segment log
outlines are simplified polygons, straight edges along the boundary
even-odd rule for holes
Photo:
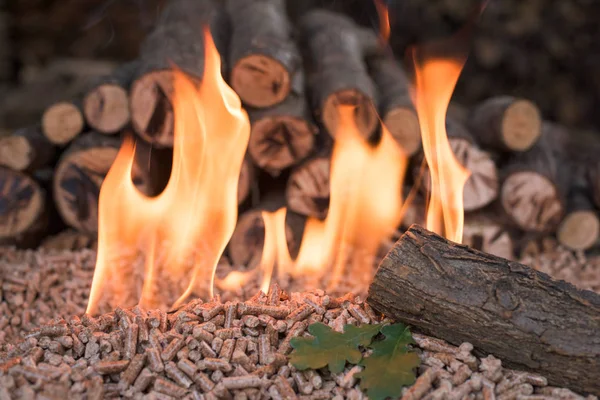
[[[240,173],[238,184],[238,190],[237,194],[238,204],[242,204],[249,196],[252,191],[254,182],[256,178],[256,174],[252,163],[249,158],[250,157],[245,157],[243,161]]]
[[[6,168],[0,166],[0,245],[16,245],[20,247],[33,247],[38,243],[44,233],[47,224],[46,201],[46,194],[37,182],[27,175],[23,173]]]
[[[238,270],[250,270],[259,265],[262,255],[264,245],[265,233],[265,225],[261,213],[265,211],[273,212],[285,205],[283,198],[278,197],[275,199],[268,199],[258,206],[241,214],[238,219],[235,229],[230,239],[227,249],[227,253],[233,265]],[[288,248],[293,253],[299,246],[301,238],[298,233],[298,227],[293,225],[298,224],[298,219],[291,215],[286,215],[286,239],[288,244]]]
[[[47,108],[43,114],[41,123],[43,132],[50,142],[60,146],[66,145],[82,132],[85,126],[85,122],[81,106],[78,102],[63,101],[54,104]]]
[[[447,132],[451,149],[459,162],[472,173],[465,184],[463,192],[464,206],[464,211],[472,211],[481,209],[497,198],[499,189],[498,174],[496,166],[489,153],[482,150],[476,144],[468,130],[461,124],[451,119],[447,119]],[[431,181],[429,169],[426,167],[422,175],[422,184],[420,188],[424,194],[430,193]],[[417,181],[420,174],[421,165],[425,155],[421,152],[415,159],[413,170],[413,178]]]
[[[466,214],[465,217],[462,243],[476,250],[478,250],[500,257],[511,260],[514,259],[514,255],[513,241],[509,233],[502,224],[492,218],[481,212]]]
[[[229,0],[226,4],[231,19],[232,29],[229,55],[231,67],[230,83],[233,88],[245,104],[255,108],[271,107],[284,101],[291,92],[301,94],[304,90],[302,80],[296,80],[302,68],[302,60],[297,46],[292,37],[291,24],[287,17],[285,0]]]
[[[145,40],[140,50],[138,75],[132,84],[130,92],[130,109],[132,126],[140,137],[158,147],[173,147],[173,138],[174,116],[171,102],[173,94],[173,77],[172,67],[175,66],[184,72],[192,79],[198,81],[202,78],[204,70],[204,54],[203,25],[209,24],[216,44],[222,54],[224,24],[222,23],[224,15],[213,0],[172,0],[165,7],[154,30]]]
[[[473,109],[469,118],[469,127],[480,144],[485,148],[506,152],[513,151],[519,152],[528,150],[534,145],[541,135],[542,118],[539,110],[535,104],[528,100],[507,96],[491,97],[481,103]]]
[[[600,220],[596,211],[586,193],[578,190],[569,194],[567,202],[567,211],[557,230],[556,235],[559,242],[568,248],[574,250],[588,250],[597,243],[600,233]]]
[[[384,124],[392,136],[408,155],[414,155],[421,147],[421,138],[419,121],[412,102],[409,91],[409,81],[401,67],[394,58],[382,56],[368,58],[368,65],[370,74],[374,81],[379,93],[379,112]]]
[[[113,74],[100,77],[92,83],[83,99],[83,112],[89,126],[97,132],[105,134],[115,134],[122,130],[129,122],[130,118],[128,91],[132,80],[138,68],[138,63],[135,61],[124,64],[115,70]]]
[[[537,232],[546,232],[553,231],[561,221],[566,210],[566,200],[569,188],[570,165],[565,161],[563,151],[565,147],[566,133],[555,126],[544,122],[542,135],[536,144],[526,152],[516,153],[503,169],[502,174],[504,178],[501,189],[500,202],[503,209],[513,223],[524,231]]]
[[[367,301],[376,310],[393,319],[412,325],[414,329],[457,345],[466,342],[472,343],[478,351],[496,356],[508,367],[534,371],[546,377],[551,385],[565,386],[578,392],[600,394],[598,379],[600,375],[600,342],[597,337],[600,330],[600,295],[591,291],[581,290],[563,281],[557,281],[524,265],[453,243],[418,226],[412,226],[400,239],[381,263],[370,287]]]
[[[293,170],[288,179],[288,183],[285,191],[287,204],[289,209],[301,215],[324,219],[328,212],[330,196],[330,174],[331,162],[329,154],[328,155],[316,156],[298,166]]]
[[[55,235],[45,238],[39,246],[46,251],[78,251],[86,248],[96,250],[97,248],[97,239],[92,235],[87,234],[70,229],[68,229]]]
[[[356,124],[361,134],[366,138],[371,138],[379,124],[375,86],[368,73],[364,59],[365,55],[371,54],[379,45],[377,38],[371,31],[363,31],[352,21],[343,15],[323,10],[314,10],[305,14],[299,22],[301,48],[304,54],[308,86],[311,93],[311,103],[314,113],[324,125],[330,135],[335,136],[338,125],[338,115],[337,106],[342,105],[355,105]]]
[[[313,121],[308,105],[304,96],[292,93],[281,103],[271,108],[255,109],[247,109],[252,126],[248,147],[248,152],[257,166],[274,176],[278,175],[284,170],[299,163],[313,151],[315,146],[315,136],[319,132]]]
[[[2,165],[18,171],[32,171],[46,166],[53,162],[57,152],[55,147],[42,132],[39,126],[33,126],[15,131],[12,135],[0,138],[0,165]]]
[[[53,193],[54,201],[61,216],[65,223],[76,230],[92,234],[97,233],[98,225],[98,201],[101,185],[105,177],[117,155],[121,142],[120,138],[91,132],[84,135],[70,145],[68,149],[63,153],[56,167],[53,182]],[[147,174],[141,173],[139,164],[133,163],[132,179],[140,191],[146,194],[151,192],[151,184],[146,181]]]

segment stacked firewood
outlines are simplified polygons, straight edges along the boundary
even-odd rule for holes
[[[339,104],[355,105],[358,130],[368,141],[376,141],[379,134],[379,117],[412,160],[403,197],[411,201],[401,227],[424,221],[428,174],[422,156],[419,122],[409,96],[409,82],[400,64],[383,49],[375,31],[361,27],[343,14],[319,9],[310,10],[292,23],[288,18],[284,0],[230,0],[224,3],[211,0],[172,0],[166,5],[152,33],[145,40],[138,59],[93,82],[81,97],[52,105],[44,113],[38,126],[28,127],[0,140],[0,244],[37,245],[49,230],[48,220],[56,213],[67,227],[91,236],[97,233],[98,194],[103,180],[117,154],[123,135],[135,135],[137,142],[133,181],[142,192],[152,197],[161,192],[169,178],[173,144],[172,65],[200,82],[204,68],[204,48],[201,26],[208,23],[223,61],[223,75],[240,97],[250,117],[252,131],[240,179],[238,198],[240,206],[239,222],[227,252],[233,264],[251,264],[259,261],[265,228],[259,211],[288,206],[289,240],[297,246],[305,217],[325,218],[328,210],[331,148],[338,123],[336,109]],[[447,129],[451,145],[459,161],[472,172],[464,192],[466,217],[465,242],[477,248],[509,258],[525,243],[551,234],[573,249],[588,249],[596,244],[600,228],[595,207],[600,206],[600,164],[584,154],[593,154],[594,145],[577,144],[562,127],[543,120],[537,105],[523,98],[500,96],[489,99],[469,109],[453,104],[448,114]],[[79,241],[68,235],[71,244]]]

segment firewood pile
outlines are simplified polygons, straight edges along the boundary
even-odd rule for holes
[[[66,227],[92,237],[97,233],[97,203],[100,186],[116,155],[123,134],[135,134],[137,142],[133,180],[141,191],[150,196],[160,193],[169,178],[173,139],[171,62],[194,79],[202,79],[204,50],[198,22],[208,22],[223,60],[223,73],[244,103],[252,123],[252,132],[239,184],[240,220],[227,254],[236,265],[260,259],[262,222],[258,210],[287,206],[290,211],[290,236],[297,236],[304,217],[324,218],[328,209],[331,148],[337,125],[336,104],[355,104],[358,127],[366,139],[377,140],[379,117],[412,160],[406,183],[409,205],[402,227],[423,221],[429,174],[423,163],[418,120],[409,95],[409,81],[400,64],[381,49],[376,33],[358,25],[340,13],[316,9],[307,11],[298,21],[290,24],[283,1],[236,1],[217,6],[210,1],[174,0],[168,4],[143,44],[138,59],[116,69],[113,73],[90,82],[83,95],[47,107],[37,126],[25,127],[0,140],[0,243],[35,247],[60,220]],[[586,250],[596,246],[600,229],[596,210],[600,203],[599,165],[592,155],[600,145],[596,140],[579,141],[564,128],[545,119],[536,104],[524,98],[497,95],[468,108],[453,103],[448,114],[447,129],[454,155],[472,172],[464,191],[466,217],[465,244],[511,259],[541,237],[555,236],[562,245],[575,250]]]

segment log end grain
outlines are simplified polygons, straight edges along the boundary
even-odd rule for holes
[[[0,243],[11,243],[19,240],[19,237],[26,235],[40,223],[45,210],[45,193],[35,181],[25,174],[5,168],[0,168]]]
[[[234,231],[228,245],[228,253],[232,263],[234,266],[249,269],[256,267],[259,263],[262,255],[262,249],[264,244],[265,226],[260,210],[252,210],[240,215]]]
[[[529,100],[521,99],[512,102],[506,109],[502,121],[502,130],[503,140],[507,147],[515,151],[525,151],[532,147],[537,141],[541,135],[542,119],[538,107]]]
[[[46,110],[42,117],[42,129],[47,138],[53,143],[60,145],[65,145],[77,136],[83,130],[84,124],[84,118],[80,110],[75,104],[68,102],[60,102],[53,105]]]
[[[509,175],[503,183],[500,196],[503,208],[518,226],[527,231],[538,232],[543,232],[557,226],[565,212],[565,207],[555,184],[546,177],[533,171],[521,171]]]
[[[471,247],[477,250],[483,251],[490,254],[510,260],[514,258],[514,249],[512,239],[508,231],[506,231],[502,225],[480,214],[474,215],[466,215],[465,220],[462,243]]]
[[[35,151],[28,140],[24,137],[20,136],[9,136],[0,138],[0,165],[5,166],[17,171],[22,171],[28,168],[32,161]]]
[[[171,101],[174,90],[173,85],[173,73],[169,70],[159,70],[146,73],[133,82],[130,94],[130,108],[132,125],[135,131],[144,139],[150,143],[160,147],[172,147],[173,142],[174,113]]]
[[[263,118],[253,122],[251,135],[248,146],[248,152],[259,167],[275,175],[283,170],[296,164],[308,156],[313,151],[317,131],[316,127],[305,119],[292,116],[281,115]]]
[[[330,195],[330,173],[331,163],[329,157],[317,157],[307,161],[295,169],[289,177],[286,192],[286,199],[289,209],[301,215],[324,219],[328,211]]]
[[[90,126],[100,133],[111,134],[116,133],[122,129],[129,121],[130,116],[129,111],[129,104],[127,91],[119,85],[115,84],[105,84],[97,87],[88,93],[83,100],[83,111],[87,121]]]
[[[419,120],[414,110],[406,107],[398,107],[390,110],[384,115],[383,122],[386,127],[392,136],[408,155],[414,155],[421,147],[421,140]]]
[[[600,220],[596,212],[592,210],[580,210],[567,214],[559,226],[556,234],[560,243],[573,250],[586,250],[597,243],[600,232]]]
[[[379,123],[379,117],[371,98],[360,91],[355,89],[345,89],[331,93],[325,100],[322,107],[322,120],[329,134],[335,137],[339,126],[339,115],[338,106],[343,105],[354,106],[355,122],[359,131],[364,138],[370,138],[375,131]]]
[[[289,73],[285,66],[277,60],[262,54],[251,54],[240,59],[234,66],[232,70],[230,79],[232,87],[240,97],[243,102],[248,105],[259,108],[269,107],[280,103],[288,96],[291,86],[291,81]]]

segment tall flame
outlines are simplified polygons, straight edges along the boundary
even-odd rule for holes
[[[87,312],[92,314],[97,313],[101,301],[109,301],[111,306],[125,306],[137,303],[147,307],[167,307],[178,303],[193,293],[203,297],[211,297],[216,265],[234,229],[237,216],[237,184],[250,132],[250,123],[238,96],[225,82],[221,75],[221,61],[209,30],[204,28],[205,58],[204,78],[199,88],[181,72],[175,70],[173,104],[175,119],[173,165],[171,177],[164,191],[157,197],[149,198],[137,191],[130,179],[135,146],[131,139],[126,139],[102,186],[99,201],[99,231],[98,254]],[[141,253],[145,258],[141,266],[132,261]]]

